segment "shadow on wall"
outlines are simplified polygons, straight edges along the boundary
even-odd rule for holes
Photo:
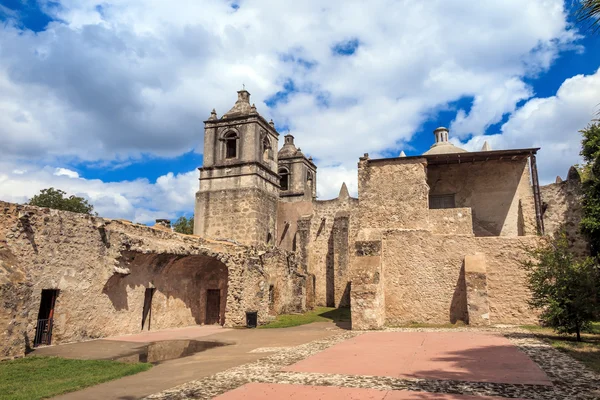
[[[430,188],[430,195],[454,195],[455,207],[459,208],[466,207],[471,208],[472,214],[474,235],[479,237],[492,236],[500,236],[510,215],[510,209],[518,192],[524,169],[528,167],[526,162],[495,162],[491,161],[485,163],[450,165],[430,165],[427,170],[427,183]],[[518,235],[518,210],[514,210],[515,235]],[[503,171],[500,175],[498,171]]]
[[[127,288],[141,291],[145,288],[155,288],[157,294],[162,294],[166,297],[180,299],[186,305],[197,324],[207,323],[207,311],[210,324],[216,322],[224,325],[228,278],[228,271],[226,265],[214,258],[200,255],[184,256],[169,254],[145,254],[134,252],[123,252],[121,260],[121,267],[130,271],[129,275],[119,274],[112,275],[103,286],[103,294],[107,295],[116,311],[129,310]],[[142,310],[131,310],[137,313],[142,317]],[[219,290],[220,298],[215,296],[215,290]],[[170,312],[167,307],[163,312]],[[213,320],[220,317],[220,321]],[[207,296],[209,304],[207,309]],[[155,314],[153,318],[160,317]]]
[[[333,233],[329,232],[328,247],[326,258],[326,307],[335,307],[335,276],[334,253],[334,242]]]
[[[449,314],[450,322],[454,324],[461,321],[468,325],[467,291],[466,288],[465,272],[464,261],[460,270],[458,279],[456,285],[452,300],[450,307]]]

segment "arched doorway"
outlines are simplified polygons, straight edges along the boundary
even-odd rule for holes
[[[180,292],[179,297],[187,299],[186,303],[189,307],[193,317],[197,324],[224,324],[228,284],[228,270],[226,265],[217,259],[209,256],[194,255],[181,258],[173,261],[161,276],[168,282],[168,286]],[[156,288],[160,291],[158,284]]]
[[[131,272],[126,275],[113,275],[106,283],[103,291],[111,301],[116,311],[127,313],[133,320],[132,325],[139,325],[145,330],[154,330],[196,324],[224,324],[228,287],[228,267],[212,255],[193,255],[185,256],[173,254],[145,254],[133,252],[122,252],[121,265]]]

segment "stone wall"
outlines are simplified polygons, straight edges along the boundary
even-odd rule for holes
[[[232,239],[245,244],[252,244],[265,243],[274,244],[276,236],[276,221],[278,201],[277,197],[259,189],[236,189],[238,190],[199,191],[196,196],[195,228],[194,232],[203,237],[214,239]]]
[[[509,160],[441,165],[430,165],[427,169],[427,182],[430,188],[430,195],[454,194],[456,207],[461,208],[467,207],[472,209],[473,223],[473,229],[476,236],[520,236],[536,234],[536,228],[533,192],[531,187],[528,160]]]
[[[587,255],[589,252],[589,246],[586,239],[579,231],[579,223],[582,217],[582,209],[583,191],[579,175],[576,169],[573,166],[569,172],[567,180],[563,181],[559,179],[557,183],[547,185],[540,187],[543,206],[543,215],[545,231],[546,235],[554,235],[562,229],[564,229],[570,244],[574,250],[579,255]]]
[[[278,218],[279,244],[282,248],[304,254],[306,258],[308,273],[315,275],[314,298],[315,305],[343,307],[348,306],[350,299],[349,294],[350,286],[349,271],[353,256],[353,252],[349,250],[353,245],[357,230],[355,217],[358,206],[358,200],[349,196],[347,188],[344,184],[337,199],[308,202],[280,202],[278,208]],[[306,235],[306,240],[299,240],[298,221],[301,217],[305,222],[306,226],[303,235]]]
[[[484,255],[487,265],[487,297],[489,304],[489,321],[493,324],[505,323],[510,324],[537,323],[536,313],[528,307],[529,292],[526,286],[526,275],[520,263],[526,256],[523,247],[536,245],[538,238],[534,236],[507,238],[491,237],[487,238],[453,235],[435,235],[425,231],[406,231],[394,230],[385,232],[383,239],[383,270],[386,299],[386,323],[392,325],[414,322],[433,323],[437,324],[461,321],[467,322],[469,317],[467,307],[467,284],[465,276],[464,263],[467,256],[479,254]]]
[[[427,185],[426,159],[397,159],[369,161],[368,158],[363,157],[359,163],[358,180],[360,206],[358,211],[361,229],[370,228],[405,229],[428,229],[429,225],[428,219],[429,209],[428,199],[429,189]]]
[[[539,239],[535,235],[535,219],[527,164],[523,162],[499,165],[483,163],[465,165],[465,178],[458,172],[463,165],[426,166],[426,160],[418,158],[368,161],[364,156],[359,163],[359,208],[355,223],[362,228],[355,242],[356,253],[351,268],[352,290],[351,294],[353,327],[381,328],[383,324],[396,325],[413,322],[441,324],[461,321],[481,325],[504,323],[517,324],[537,322],[537,315],[528,305],[529,293],[527,289],[525,272],[520,263],[527,256],[524,248],[536,245]],[[427,182],[440,194],[457,193],[457,209],[430,210],[428,202],[429,190]],[[481,221],[493,221],[487,228],[496,227],[498,236],[476,237],[473,230],[481,235]],[[499,213],[492,214],[493,205],[505,207]],[[498,188],[493,178],[500,174]],[[490,190],[496,197],[485,195]]]
[[[430,229],[433,233],[440,234],[462,234],[473,235],[472,213],[470,208],[449,208],[447,209],[429,209],[429,215]]]
[[[0,331],[3,339],[0,345],[0,357],[20,356],[32,344],[43,289],[59,289],[55,307],[53,344],[140,332],[146,289],[155,289],[151,307],[150,326],[152,330],[204,323],[206,316],[206,289],[221,289],[220,322],[227,326],[245,325],[246,311],[257,311],[259,323],[264,323],[280,312],[301,312],[305,310],[307,272],[291,253],[263,245],[251,247],[188,236],[117,220],[110,220],[73,213],[0,202],[0,294],[3,304],[0,310]],[[269,294],[271,287],[275,295],[271,302]]]

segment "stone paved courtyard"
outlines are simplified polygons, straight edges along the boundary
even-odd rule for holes
[[[443,399],[459,400],[512,398],[519,399],[600,399],[600,377],[576,361],[523,331],[512,329],[389,329],[384,332],[345,332],[295,347],[273,349],[274,353],[258,360],[148,397],[152,399],[172,400],[217,398],[221,400],[270,398],[309,399]]]

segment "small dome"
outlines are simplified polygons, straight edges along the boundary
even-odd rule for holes
[[[443,127],[438,127],[433,132],[435,136],[436,141],[427,152],[423,153],[423,155],[447,154],[460,153],[468,152],[452,144],[448,141],[449,137],[449,132],[447,128]]]
[[[294,137],[289,134],[284,136],[284,143],[283,147],[279,150],[278,154],[278,158],[287,157],[291,157],[297,155],[298,151],[294,143]]]
[[[463,153],[467,152],[467,151],[452,144],[448,142],[446,144],[434,145],[426,152],[422,154],[425,155],[446,154],[459,153]]]

